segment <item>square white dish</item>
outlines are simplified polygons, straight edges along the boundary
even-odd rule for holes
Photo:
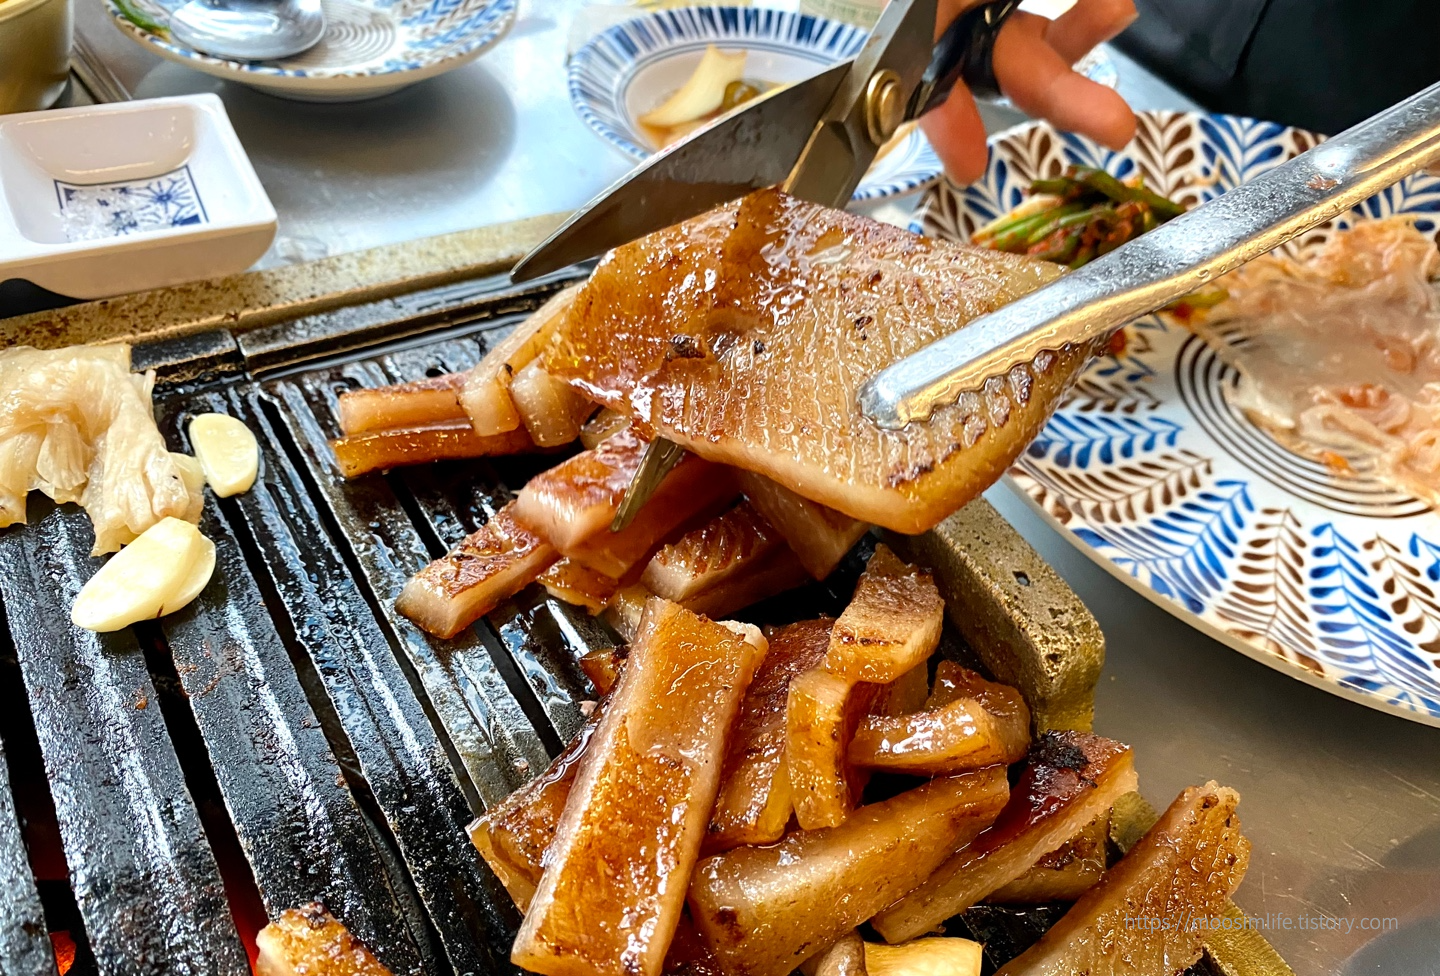
[[[206,94],[0,116],[0,280],[16,276],[71,298],[94,299],[235,273],[246,269],[266,251],[276,232],[277,215],[235,134],[219,98]]]

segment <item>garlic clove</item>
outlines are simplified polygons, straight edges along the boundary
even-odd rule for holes
[[[99,632],[118,630],[138,621],[157,617],[165,604],[184,588],[208,541],[192,523],[168,516],[156,523],[107,561],[82,588],[72,608],[71,621],[81,628]]]
[[[189,427],[189,437],[196,456],[203,468],[208,484],[218,497],[228,497],[248,490],[253,484],[258,473],[259,451],[255,436],[243,422],[224,414],[206,413],[192,418]]]

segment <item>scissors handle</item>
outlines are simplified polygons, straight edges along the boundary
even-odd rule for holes
[[[1001,94],[994,73],[993,56],[995,43],[1002,26],[1020,5],[1020,0],[992,0],[961,14],[949,25],[935,45],[931,60],[911,98],[907,116],[915,119],[944,103],[956,83],[962,80],[975,98],[998,98]]]

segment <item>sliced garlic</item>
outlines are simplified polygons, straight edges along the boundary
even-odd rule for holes
[[[642,124],[658,128],[668,128],[699,119],[721,108],[728,84],[742,79],[747,57],[746,52],[725,53],[713,45],[708,45],[696,70],[684,84],[660,106],[640,116],[639,120]]]
[[[979,976],[982,964],[983,948],[980,943],[957,937],[926,937],[895,945],[868,943],[864,945],[865,968],[869,976]]]
[[[202,547],[189,572],[173,595],[164,602],[159,612],[160,617],[170,614],[189,604],[201,593],[212,577],[216,563],[216,547],[212,540],[200,534]]]
[[[101,632],[118,630],[139,621],[156,617],[191,584],[192,573],[209,543],[194,524],[168,516],[149,528],[106,562],[82,588],[72,608],[72,622],[81,628]]]
[[[243,422],[224,414],[207,413],[198,415],[190,421],[189,436],[193,449],[203,469],[208,483],[217,496],[226,497],[246,491],[252,486],[258,473],[259,451],[255,436]]]

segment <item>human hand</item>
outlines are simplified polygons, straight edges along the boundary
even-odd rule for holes
[[[1074,6],[1054,20],[1018,10],[1006,21],[996,40],[993,57],[994,73],[1002,91],[1021,111],[1119,150],[1133,137],[1136,123],[1133,112],[1118,93],[1072,71],[1072,66],[1093,47],[1116,36],[1137,17],[1133,0],[1077,0]],[[982,177],[987,159],[986,134],[975,101],[963,82],[959,82],[942,105],[920,119],[920,124],[952,179],[964,184]],[[977,5],[981,0],[940,0],[936,37],[962,12]]]

